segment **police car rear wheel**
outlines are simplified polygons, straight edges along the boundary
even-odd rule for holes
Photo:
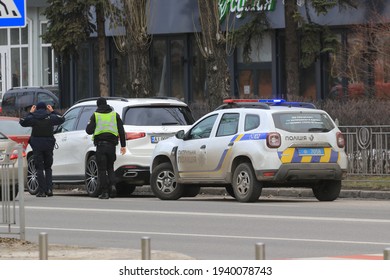
[[[257,201],[261,194],[262,189],[261,184],[256,178],[252,167],[250,163],[242,163],[237,166],[234,172],[232,185],[235,197],[239,202],[252,202]]]
[[[176,200],[180,198],[184,195],[184,185],[177,184],[174,172],[172,167],[170,163],[162,163],[153,169],[151,176],[151,187],[152,191],[156,197],[162,200]]]
[[[27,161],[27,188],[28,192],[32,195],[36,195],[38,192],[39,186],[38,182],[37,173],[35,166],[34,159],[33,161],[33,156],[30,156]]]
[[[324,180],[320,182],[318,186],[312,188],[314,196],[320,201],[333,201],[338,198],[341,190],[341,181],[339,180]]]
[[[91,155],[88,159],[86,167],[85,176],[85,186],[87,193],[90,197],[96,197],[100,194],[101,190],[98,186],[98,179],[97,175],[98,171],[96,159],[95,155]]]

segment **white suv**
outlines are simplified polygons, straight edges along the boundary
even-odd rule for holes
[[[186,196],[197,196],[200,187],[223,186],[227,192],[241,202],[252,202],[257,200],[261,194],[262,188],[282,186],[289,187],[311,187],[315,197],[321,201],[333,201],[339,196],[342,180],[347,170],[347,159],[344,149],[344,137],[327,112],[316,109],[311,103],[289,102],[282,100],[244,100],[225,100],[225,104],[197,121],[187,132],[179,131],[176,136],[161,142],[155,147],[150,165],[151,177],[151,189],[158,198],[171,200]]]
[[[149,185],[150,174],[149,169],[150,158],[155,145],[161,140],[172,136],[179,130],[187,128],[194,123],[194,119],[189,108],[184,102],[171,98],[136,98],[132,99],[124,98],[108,97],[107,102],[121,117],[123,121],[126,135],[126,154],[122,156],[117,145],[117,159],[114,164],[114,168],[117,179],[116,185],[118,194],[129,195],[134,191],[136,186]],[[85,184],[86,191],[91,196],[96,197],[101,191],[97,186],[97,167],[95,155],[96,150],[90,135],[85,132],[88,121],[97,107],[96,102],[98,97],[81,100],[64,113],[65,122],[57,127],[54,135],[56,139],[56,146],[54,150],[53,173],[53,184]],[[37,177],[32,155],[31,147],[29,147],[27,156],[28,164],[27,184],[28,190],[31,194],[36,194],[38,190]]]

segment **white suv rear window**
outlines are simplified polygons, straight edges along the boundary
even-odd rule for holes
[[[190,125],[194,123],[194,120],[189,109],[187,107],[179,106],[146,106],[144,107],[129,107],[125,113],[123,121],[125,125],[150,126],[173,125]]]
[[[273,116],[275,127],[289,132],[327,132],[333,129],[334,126],[328,115],[319,113],[299,112],[295,113],[274,113]]]

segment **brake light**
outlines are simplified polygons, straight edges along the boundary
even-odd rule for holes
[[[12,154],[10,156],[10,160],[14,160],[18,158],[18,151],[16,150],[14,150]],[[24,150],[22,153],[23,158],[24,157],[26,157],[26,153]]]
[[[337,132],[336,134],[337,146],[340,148],[344,148],[345,146],[345,140],[343,134],[341,132]]]
[[[133,140],[145,137],[146,135],[146,133],[144,132],[126,132],[126,140]]]
[[[279,133],[275,132],[270,132],[272,133],[268,133],[266,139],[267,146],[270,148],[279,148],[281,145],[281,137]]]

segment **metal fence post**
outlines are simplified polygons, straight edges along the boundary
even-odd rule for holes
[[[151,253],[150,238],[148,237],[143,237],[141,240],[141,246],[142,260],[150,260],[151,258]]]
[[[256,243],[255,248],[255,259],[258,260],[265,260],[265,247],[264,243]]]
[[[39,238],[39,259],[42,260],[48,260],[48,234],[43,232],[44,233],[40,233]]]
[[[390,260],[390,248],[386,248],[384,251],[384,260]]]
[[[24,194],[24,172],[23,157],[23,145],[19,143],[18,148],[18,184],[19,210],[20,230],[20,239],[24,241],[25,239],[25,215]]]

